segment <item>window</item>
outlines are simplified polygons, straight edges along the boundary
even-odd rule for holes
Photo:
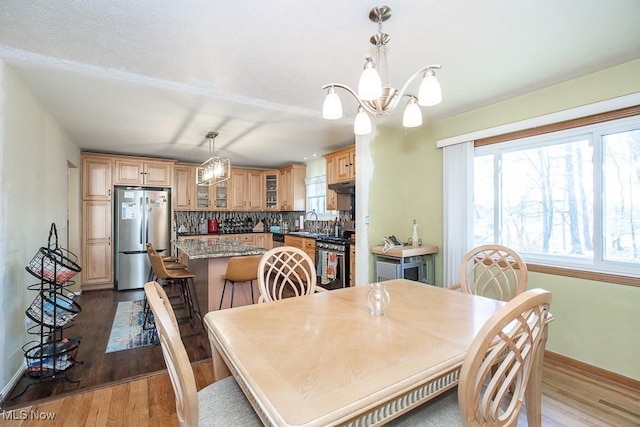
[[[326,211],[326,176],[324,175],[316,176],[305,179],[306,191],[306,207],[307,211],[315,211],[319,220],[332,220],[338,216],[338,211]]]
[[[522,254],[529,263],[625,275],[638,275],[640,264],[640,115],[498,143],[476,147],[474,156],[473,189],[473,245],[496,243],[512,247]]]

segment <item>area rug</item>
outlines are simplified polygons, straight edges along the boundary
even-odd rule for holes
[[[115,352],[154,344],[159,341],[155,327],[144,330],[143,326],[145,317],[143,300],[136,300],[130,301],[119,302],[114,319],[109,339],[105,353]],[[153,325],[152,317],[150,324]]]

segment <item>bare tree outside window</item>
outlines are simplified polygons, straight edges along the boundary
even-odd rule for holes
[[[614,272],[620,267],[626,271],[640,268],[640,118],[633,118],[634,122],[629,120],[619,121],[627,129],[610,131],[612,124],[590,126],[477,148],[474,164],[474,241],[476,245],[494,243],[506,245],[550,265],[572,264],[577,265],[591,264],[594,268]],[[628,130],[630,121],[635,126]]]

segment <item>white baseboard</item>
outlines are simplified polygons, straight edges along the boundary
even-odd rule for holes
[[[24,360],[21,367],[13,376],[5,386],[0,392],[0,405],[3,406],[5,401],[8,397],[11,392],[17,385],[27,371],[26,361],[25,363]]]

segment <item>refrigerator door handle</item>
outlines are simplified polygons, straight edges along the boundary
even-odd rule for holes
[[[146,197],[145,200],[145,243],[147,243],[149,239],[149,217],[151,213],[151,207],[149,207],[149,197]]]
[[[139,209],[141,217],[140,230],[140,235],[139,244],[143,244],[147,242],[144,242],[144,238],[143,234],[145,218],[144,213],[143,197],[140,197]]]

